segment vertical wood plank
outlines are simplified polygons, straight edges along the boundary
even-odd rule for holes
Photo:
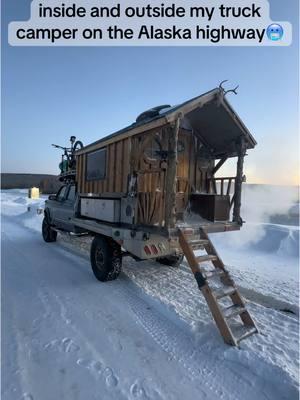
[[[188,151],[189,147],[189,142],[190,134],[189,136],[186,132],[183,136],[184,149],[183,154],[184,154],[183,173],[183,177],[188,178],[188,172],[189,158],[190,156]]]
[[[137,190],[139,193],[144,192],[144,175],[142,174],[138,174],[137,181]]]
[[[122,182],[122,172],[123,164],[122,155],[123,155],[122,151],[123,145],[123,141],[118,141],[116,144],[116,156],[114,168],[115,173],[114,176],[115,174],[114,180],[115,178],[115,192],[121,192]]]
[[[196,162],[195,169],[196,188],[197,190],[201,190],[201,172],[199,168],[199,161],[197,158]]]
[[[81,156],[77,156],[76,159],[76,175],[77,189],[80,194],[80,190],[81,174]]]
[[[123,166],[122,173],[122,191],[125,193],[127,193],[127,186],[129,170],[129,159],[130,155],[129,152],[130,148],[129,144],[130,138],[128,138],[124,140],[123,149]]]
[[[164,218],[165,200],[165,171],[162,171],[160,174],[160,184],[159,182],[160,188],[160,197],[159,214],[159,224],[162,228],[164,222]]]
[[[82,159],[82,180],[83,178],[82,191],[83,193],[87,193],[87,189],[86,178],[86,154],[83,154]]]
[[[84,156],[82,155],[78,158],[80,158],[80,173],[79,184],[80,188],[79,192],[82,193],[84,189],[83,188],[84,183],[83,168],[83,164]]]
[[[114,173],[115,155],[115,143],[113,143],[109,145],[109,160],[108,177],[109,181],[108,186],[108,191],[110,192],[114,192]]]
[[[85,191],[85,155],[83,154],[81,158],[82,158],[81,163],[82,161],[82,169],[81,180],[82,178],[81,185],[81,189],[83,194]]]
[[[177,154],[177,172],[176,176],[178,177],[182,177],[183,176],[184,166],[184,152],[181,152]],[[184,143],[184,136],[181,130],[180,129],[178,137],[178,141],[180,141]]]
[[[194,183],[193,174],[194,170],[193,167],[194,157],[194,153],[195,153],[192,145],[193,143],[193,138],[192,134],[191,134],[188,147],[189,157],[188,173],[188,177],[191,189],[195,187]]]

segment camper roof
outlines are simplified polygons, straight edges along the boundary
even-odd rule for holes
[[[101,139],[85,147],[76,153],[79,154],[92,151],[124,138],[138,134],[173,122],[178,118],[178,114],[182,115],[185,126],[199,136],[203,143],[209,150],[211,155],[216,158],[224,156],[231,157],[236,156],[236,143],[242,136],[245,141],[247,149],[253,148],[257,143],[225,97],[224,92],[222,88],[217,88],[174,107],[163,106],[163,108],[159,107],[149,110],[149,118],[145,112],[145,117],[127,127]],[[150,111],[158,111],[151,113]]]

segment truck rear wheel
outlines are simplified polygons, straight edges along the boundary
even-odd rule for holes
[[[158,258],[157,257],[156,261],[161,264],[170,266],[175,267],[177,267],[182,263],[183,259],[183,255],[171,255],[173,256],[169,256]]]
[[[57,237],[57,232],[51,228],[51,226],[48,221],[48,218],[45,216],[42,223],[42,235],[45,242],[55,242]]]
[[[98,235],[94,237],[91,245],[90,256],[91,264],[93,272],[95,276],[99,281],[104,282],[116,279],[119,275],[121,271],[122,263],[121,247],[113,239],[107,238],[103,236]]]

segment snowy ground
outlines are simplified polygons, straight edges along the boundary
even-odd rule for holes
[[[185,263],[178,269],[160,266],[154,262],[137,263],[125,258],[123,272],[118,280],[103,284],[96,281],[92,274],[88,258],[89,241],[60,236],[58,242],[49,244],[43,242],[40,232],[42,217],[35,212],[43,201],[31,201],[26,198],[26,191],[2,191],[2,395],[4,400],[109,399],[155,400],[190,399],[227,400],[298,399],[299,343],[298,301],[298,259],[295,253],[295,236],[299,235],[299,228],[275,225],[264,228],[272,245],[278,242],[279,246],[262,246],[270,252],[259,249],[259,243],[266,243],[263,234],[256,246],[232,245],[241,237],[233,233],[213,236],[215,243],[246,298],[250,301],[248,306],[261,332],[242,342],[240,350],[224,344],[211,318],[206,305]],[[279,311],[288,310],[294,313]]]

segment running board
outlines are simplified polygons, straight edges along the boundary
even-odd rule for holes
[[[255,324],[246,307],[245,303],[236,286],[225,267],[225,266],[205,231],[200,229],[200,241],[208,255],[195,256],[194,251],[193,241],[189,242],[180,228],[179,230],[179,243],[197,282],[199,288],[204,296],[218,328],[225,342],[230,345],[238,346],[240,342],[258,331]],[[202,262],[208,262],[212,263],[213,269],[208,271],[201,267]],[[225,299],[230,299],[232,304],[226,307],[219,302]],[[212,281],[220,285],[216,290],[213,286]]]

